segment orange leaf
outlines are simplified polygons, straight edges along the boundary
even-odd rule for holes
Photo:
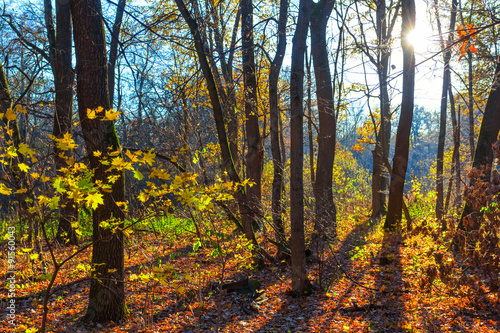
[[[459,39],[465,38],[467,34],[466,33],[464,29],[460,26],[458,24],[457,28],[457,32]]]
[[[472,25],[468,24],[467,25],[468,35],[471,35],[471,38],[475,38],[476,28],[475,29]]]
[[[465,42],[463,42],[460,44],[459,51],[462,57],[463,56],[466,54],[467,48],[467,43]]]
[[[471,43],[471,46],[469,48],[470,51],[475,54],[477,53],[477,48],[473,45]]]

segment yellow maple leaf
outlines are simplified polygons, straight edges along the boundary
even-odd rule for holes
[[[156,155],[153,151],[152,149],[145,153],[144,152],[143,162],[149,164],[151,166],[152,166],[154,162],[154,157],[155,159]]]
[[[96,110],[87,109],[87,115],[88,119],[95,119],[97,117],[96,114]]]
[[[5,185],[6,184],[0,183],[0,194],[6,195],[10,195],[12,192],[12,190]]]
[[[131,153],[130,150],[127,150],[125,154],[131,161],[132,162],[137,162],[138,160],[137,155]]]
[[[7,111],[4,116],[5,116],[5,117],[8,121],[12,121],[16,120],[16,115],[13,109],[12,108],[8,108]]]
[[[111,160],[111,164],[112,168],[114,168],[118,170],[129,169],[133,169],[131,163],[123,161],[125,160],[119,156],[116,157]]]
[[[68,166],[72,166],[73,165],[75,161],[73,156],[66,158],[65,162],[66,162]]]
[[[83,193],[77,189],[68,192],[68,197],[74,201],[77,202],[81,201],[83,198]]]
[[[58,139],[56,139],[56,144],[58,148],[64,151],[76,148],[77,146],[72,137],[71,133],[65,133],[62,138]]]
[[[89,194],[86,198],[87,205],[90,206],[95,210],[99,204],[104,204],[103,199],[103,195],[100,193],[95,193],[93,194]]]
[[[19,163],[18,166],[21,171],[25,172],[29,171],[30,167],[24,163]]]
[[[24,143],[21,143],[20,142],[18,151],[23,155],[27,155],[32,156],[36,153],[35,152],[32,148],[31,150],[28,145]]]
[[[138,197],[138,199],[142,202],[146,202],[149,198],[149,197],[146,193],[142,192]]]
[[[12,330],[15,332],[25,332],[27,329],[28,328],[24,325],[20,325]]]
[[[115,109],[105,110],[105,117],[104,115],[103,120],[109,120],[111,121],[118,120],[118,116],[122,113],[118,111],[113,110]]]
[[[18,156],[17,151],[16,153],[16,148],[13,146],[9,146],[6,153],[7,157],[12,158],[14,158]]]

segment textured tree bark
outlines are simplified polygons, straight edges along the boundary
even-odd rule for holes
[[[278,44],[276,53],[271,65],[269,77],[269,96],[270,118],[271,149],[273,160],[272,206],[273,227],[275,234],[275,239],[278,246],[278,253],[283,251],[286,240],[284,227],[282,217],[283,207],[282,203],[283,187],[283,176],[284,162],[282,158],[280,147],[280,114],[278,94],[278,86],[279,74],[281,69],[286,48],[286,27],[289,3],[288,0],[281,0],[278,22]]]
[[[231,154],[236,170],[240,170],[239,145],[238,141],[239,125],[238,115],[236,111],[236,91],[234,82],[232,65],[236,49],[237,35],[241,14],[241,9],[239,9],[236,14],[235,22],[233,28],[232,35],[228,51],[224,50],[224,39],[219,30],[220,24],[220,19],[217,11],[212,11],[212,15],[214,22],[214,33],[215,49],[219,56],[221,71],[225,82],[218,82],[218,75],[213,75],[222,101],[223,107],[227,121],[227,132]],[[210,52],[209,54],[211,67],[215,74],[218,74],[215,60]]]
[[[380,94],[379,98],[380,102],[381,116],[380,129],[376,138],[376,144],[373,153],[372,192],[372,218],[378,217],[387,213],[387,189],[389,182],[389,173],[385,166],[386,161],[389,159],[389,154],[391,135],[391,126],[390,101],[388,91],[388,80],[389,60],[391,53],[391,49],[389,45],[392,34],[392,27],[387,24],[389,17],[385,0],[381,0],[377,2],[376,15],[376,24],[377,38],[379,42],[377,58],[375,62],[378,74]],[[397,6],[393,17],[396,17],[399,9]]]
[[[413,45],[407,40],[407,36],[415,28],[415,4],[414,0],[402,0],[402,34],[403,62],[403,86],[401,111],[396,138],[395,154],[394,154],[389,193],[388,214],[383,228],[393,229],[400,224],[402,216],[403,200],[403,192],[408,161],[409,145],[409,140],[413,115],[414,101],[415,58]]]
[[[484,168],[484,179],[489,182],[491,174],[491,168],[494,156],[492,149],[492,144],[497,140],[500,128],[500,56],[497,60],[497,65],[491,89],[485,109],[478,138],[477,139],[476,148],[474,154],[474,159],[471,168],[478,169]],[[472,208],[466,203],[462,211],[458,227],[458,229],[464,230],[464,226],[463,219],[470,214],[473,213]]]
[[[467,53],[468,79],[467,89],[468,91],[468,99],[467,103],[468,111],[468,120],[469,124],[468,129],[469,131],[468,136],[470,155],[471,160],[473,161],[475,152],[475,143],[474,114],[474,106],[473,83],[473,70],[472,57],[472,53],[468,48]],[[457,3],[460,5],[459,10],[462,26],[466,27],[466,23],[464,19],[464,11],[462,8],[462,2]],[[474,9],[474,2],[472,2],[469,14],[471,16]]]
[[[117,7],[116,15],[111,34],[111,39],[109,55],[108,64],[108,87],[110,103],[111,107],[113,107],[115,82],[115,72],[116,64],[118,57],[118,52],[119,36],[124,13],[126,4],[126,0],[119,0]]]
[[[83,135],[90,162],[90,166],[94,171],[94,181],[108,183],[107,179],[110,174],[100,160],[110,153],[109,146],[114,151],[121,149],[113,121],[102,121],[103,112],[95,119],[88,119],[87,110],[92,110],[101,107],[108,111],[110,107],[108,90],[107,71],[106,42],[101,17],[102,13],[100,0],[71,0],[71,11],[73,19],[73,28],[75,44],[78,108]],[[89,303],[85,317],[86,321],[98,322],[117,321],[122,318],[125,310],[123,237],[122,231],[123,225],[124,213],[116,203],[124,201],[124,174],[114,172],[120,177],[111,185],[111,192],[102,192],[104,204],[98,206],[93,213],[93,236],[92,275],[89,294]],[[103,220],[115,224],[117,228],[101,227]],[[103,156],[98,158],[92,153],[99,150]]]
[[[444,165],[444,154],[446,130],[447,106],[447,99],[448,93],[451,83],[451,73],[450,69],[451,51],[451,47],[444,50],[444,68],[440,112],[440,126],[438,142],[436,165],[436,190],[437,194],[436,201],[436,217],[438,220],[442,219],[444,212],[444,181],[443,177]],[[453,40],[453,36],[456,18],[457,1],[455,0],[452,3],[452,8],[449,29],[448,44]],[[437,16],[438,26],[439,30],[441,30],[439,16]]]
[[[315,231],[323,238],[329,241],[333,241],[336,236],[336,208],[333,199],[332,185],[336,138],[336,117],[334,107],[332,81],[326,41],[326,27],[335,2],[332,0],[323,0],[313,5],[311,16],[311,35],[312,53],[316,83],[316,90],[318,110],[319,125],[319,129],[317,138],[318,142],[318,149],[316,173],[316,179],[314,187],[316,217],[315,224]]]
[[[456,174],[456,185],[455,192],[456,190],[454,206],[457,210],[461,207],[462,203],[462,199],[461,194],[462,193],[461,186],[462,182],[461,167],[460,157],[461,127],[461,110],[460,105],[458,108],[456,129],[454,129],[454,143],[457,148],[457,154],[455,162]],[[450,96],[452,96],[452,92],[450,89]]]
[[[291,210],[290,214],[291,224],[291,264],[292,293],[299,296],[310,292],[310,284],[306,273],[305,250],[304,219],[303,190],[303,91],[304,67],[304,57],[306,46],[306,41],[312,6],[312,0],[301,0],[299,6],[299,14],[295,33],[293,39],[290,84],[291,125],[290,132],[291,141],[290,176],[290,202]]]
[[[314,146],[313,127],[312,99],[312,89],[311,66],[311,61],[313,60],[308,60],[307,54],[307,50],[305,56],[305,61],[307,80],[307,118],[308,137],[309,153],[309,164],[310,176],[311,184],[314,190],[315,178]]]
[[[450,110],[452,122],[453,130],[453,144],[454,142],[452,157],[452,166],[451,170],[449,183],[445,201],[444,210],[445,215],[448,211],[450,203],[454,179],[458,196],[460,188],[460,162],[459,157],[460,139],[460,135],[457,120],[454,97],[452,93],[452,88],[450,83],[448,93],[450,101]]]
[[[371,188],[372,196],[372,211],[371,218],[374,219],[379,218],[386,213],[387,208],[386,205],[386,196],[385,191],[386,187],[383,174],[386,172],[383,161],[382,144],[380,137],[380,130],[377,136],[374,149],[372,151],[373,162],[372,175],[372,184]]]
[[[48,35],[50,51],[49,53],[54,77],[55,95],[55,109],[53,131],[53,135],[58,139],[62,138],[64,134],[71,133],[72,128],[73,106],[73,94],[74,72],[72,66],[72,27],[71,14],[69,2],[56,1],[56,29],[53,24],[51,1],[45,0],[45,18]],[[72,200],[69,199],[66,194],[61,194],[59,222],[56,236],[56,240],[61,244],[74,245],[78,244],[78,239],[75,231],[71,224],[73,222],[78,221],[78,211]],[[66,158],[70,158],[74,155],[73,151],[69,151],[63,152],[54,145],[54,160],[56,171],[60,176],[62,174],[60,170],[67,167]],[[65,158],[59,155],[64,152]]]
[[[473,75],[472,58],[472,54],[469,49],[467,52],[468,74],[468,102],[469,136],[469,145],[472,159],[475,153],[474,150],[475,145],[474,140],[475,133],[474,128],[474,106],[473,83]]]
[[[254,186],[247,186],[246,190],[249,204],[253,214],[252,221],[256,221],[261,220],[261,184],[263,161],[264,156],[263,143],[260,133],[258,109],[257,83],[254,50],[253,27],[253,0],[241,0],[240,5],[242,21],[241,31],[242,37],[242,58],[245,104],[247,150],[246,161],[247,176]]]

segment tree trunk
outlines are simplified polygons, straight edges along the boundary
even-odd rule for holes
[[[273,160],[273,167],[272,200],[272,208],[273,226],[275,234],[275,239],[278,245],[277,253],[283,251],[286,240],[284,227],[282,217],[283,207],[282,203],[283,187],[283,176],[284,162],[282,158],[280,147],[279,127],[280,114],[278,94],[278,84],[279,76],[283,61],[284,56],[286,49],[286,27],[289,3],[288,0],[281,0],[278,23],[278,44],[276,53],[271,65],[269,77],[269,96],[270,118],[271,149]]]
[[[408,34],[415,28],[415,4],[414,0],[402,0],[402,34],[403,64],[403,85],[401,111],[396,138],[395,154],[393,160],[389,197],[388,212],[384,227],[388,229],[393,229],[400,224],[402,216],[403,200],[403,193],[408,160],[409,148],[409,141],[413,116],[414,100],[415,59],[413,46],[407,39]]]
[[[105,170],[109,168],[101,163],[101,158],[108,156],[110,146],[114,152],[121,149],[113,121],[102,121],[103,112],[95,119],[88,119],[87,114],[88,109],[93,110],[101,106],[105,110],[110,110],[107,75],[106,42],[101,17],[102,13],[100,0],[71,0],[71,10],[73,21],[76,61],[78,109],[86,148],[90,161],[90,166],[94,171],[94,182],[108,183],[107,177],[111,174]],[[115,172],[119,177],[111,186],[111,191],[102,193],[104,203],[96,208],[93,213],[93,234],[92,277],[90,285],[88,309],[85,317],[86,321],[97,322],[118,321],[123,318],[125,308],[123,234],[121,230],[123,227],[124,213],[116,203],[125,201],[124,172]],[[118,227],[114,228],[100,226],[102,221],[107,221]],[[100,151],[103,157],[96,157],[92,152]]]
[[[239,156],[239,146],[238,142],[239,126],[238,115],[236,109],[236,92],[233,74],[232,62],[234,58],[234,54],[236,50],[237,35],[241,14],[241,8],[236,13],[229,49],[227,52],[224,48],[224,39],[218,28],[221,26],[218,10],[212,11],[214,23],[214,34],[215,48],[219,56],[221,70],[224,82],[217,82],[218,75],[214,76],[222,101],[223,107],[227,121],[227,130],[231,154],[236,170],[239,170],[240,159]],[[212,70],[216,73],[217,68],[214,57],[209,52],[210,60],[210,64],[214,63]],[[228,59],[226,60],[226,55]]]
[[[376,63],[380,89],[380,110],[381,114],[380,129],[376,139],[375,147],[373,153],[372,192],[372,218],[384,215],[387,211],[386,203],[387,199],[387,189],[389,181],[389,173],[385,166],[385,161],[389,159],[389,154],[391,134],[391,126],[390,103],[388,91],[388,70],[391,51],[387,44],[390,43],[390,32],[387,27],[388,17],[386,13],[387,9],[385,0],[381,0],[377,2],[376,15],[376,24],[377,38],[379,42],[378,49],[377,59]],[[397,9],[394,15],[397,15]]]
[[[329,17],[333,9],[334,1],[330,0],[323,0],[313,5],[311,17],[311,35],[312,53],[316,83],[316,91],[318,108],[319,128],[317,140],[318,140],[318,149],[316,175],[314,190],[316,205],[316,210],[315,231],[323,238],[330,242],[334,240],[336,236],[336,208],[333,199],[332,185],[333,173],[333,166],[335,154],[336,136],[336,119],[334,107],[332,81],[326,41],[326,28]]]
[[[246,122],[246,135],[248,151],[246,157],[246,167],[249,180],[255,184],[247,187],[246,191],[249,204],[253,213],[253,221],[261,220],[261,182],[264,153],[263,146],[263,140],[260,135],[256,72],[254,52],[253,25],[253,0],[241,0],[240,4],[242,21],[241,31],[242,37],[242,56],[244,91],[244,99]]]
[[[472,54],[469,49],[467,52],[468,74],[468,102],[469,136],[469,145],[472,159],[474,155],[474,149],[475,145],[474,140],[475,133],[474,132],[474,107],[473,84],[473,77],[472,58]]]
[[[310,284],[306,273],[305,250],[304,219],[303,191],[303,90],[304,68],[304,58],[308,28],[311,14],[312,0],[300,0],[299,12],[295,34],[293,38],[290,86],[291,123],[290,128],[291,145],[290,172],[290,202],[291,210],[290,214],[291,224],[291,259],[292,263],[291,267],[292,289],[293,294],[299,296],[310,292]]]
[[[398,0],[392,20],[387,13],[387,8],[385,0],[376,1],[376,28],[378,44],[376,60],[370,56],[371,61],[377,68],[380,91],[379,99],[381,116],[380,127],[376,140],[375,147],[372,152],[373,156],[372,187],[372,218],[376,218],[387,213],[387,189],[389,182],[389,172],[385,166],[388,162],[391,136],[391,125],[390,102],[388,90],[388,81],[389,61],[391,54],[390,42],[392,37],[392,31],[394,23],[399,11],[399,2]],[[391,20],[390,24],[387,23]]]
[[[371,218],[378,218],[386,213],[386,203],[385,186],[384,175],[383,175],[386,171],[383,161],[382,144],[380,137],[380,130],[378,135],[377,135],[374,149],[372,151],[373,160],[372,177],[372,184],[371,188],[372,192],[372,213]]]
[[[112,30],[111,35],[111,39],[109,55],[108,62],[108,89],[110,102],[110,106],[113,107],[114,96],[115,80],[115,72],[116,64],[118,57],[118,49],[120,30],[123,19],[126,4],[126,0],[119,0],[116,13],[115,20]]]
[[[500,128],[500,56],[497,59],[497,66],[495,71],[494,78],[490,93],[487,101],[479,134],[476,145],[472,167],[473,168],[478,170],[484,168],[484,178],[486,181],[490,181],[491,168],[494,156],[492,148],[492,144],[497,140]],[[470,214],[473,213],[472,208],[469,204],[466,203],[462,211],[458,227],[459,229],[464,230],[463,219]]]
[[[50,49],[49,53],[54,77],[55,95],[55,109],[53,131],[53,135],[59,139],[63,138],[63,135],[72,131],[73,103],[73,94],[74,72],[72,66],[72,35],[70,6],[68,2],[56,2],[56,28],[54,29],[52,17],[52,10],[51,1],[45,1],[45,18]],[[75,204],[64,192],[61,197],[60,213],[56,239],[60,244],[77,245],[78,239],[75,231],[71,224],[78,221],[78,210]],[[69,151],[63,152],[54,145],[54,161],[57,175],[63,175],[61,170],[68,167],[66,160],[74,155],[73,151]],[[61,158],[60,154],[67,155]]]
[[[461,192],[462,194],[461,187],[462,182],[461,175],[460,149],[461,135],[461,108],[459,104],[457,115],[457,121],[456,132],[454,129],[454,143],[457,147],[457,155],[455,163],[456,163],[456,186],[455,191],[456,191],[454,207],[458,210],[461,206],[462,202],[461,197]],[[450,96],[452,96],[452,93],[450,89]]]
[[[314,143],[313,128],[312,130],[313,125],[312,102],[312,89],[311,66],[311,60],[308,60],[307,54],[307,50],[306,48],[305,57],[306,68],[307,78],[307,121],[308,133],[309,155],[309,161],[310,177],[311,185],[314,189],[315,180],[314,153]]]
[[[447,214],[451,200],[451,195],[453,187],[454,179],[456,180],[455,183],[458,191],[460,187],[459,177],[460,179],[460,172],[459,151],[460,145],[456,111],[455,106],[455,101],[452,92],[451,83],[449,86],[448,93],[450,101],[450,110],[452,122],[453,130],[453,139],[454,147],[453,145],[452,164],[450,178],[448,186],[448,190],[445,201],[444,210],[444,214]]]
[[[437,194],[436,203],[436,217],[438,220],[442,219],[444,212],[444,178],[443,174],[444,170],[444,154],[446,131],[447,105],[447,98],[451,83],[451,73],[450,68],[451,52],[451,48],[443,48],[446,46],[442,42],[442,47],[444,50],[444,68],[440,112],[440,127],[438,141],[436,168],[436,190]],[[454,32],[456,17],[457,1],[455,0],[452,3],[451,15],[449,29],[449,34],[447,44],[448,46],[452,41]],[[439,17],[437,14],[438,30],[441,31],[441,27]]]

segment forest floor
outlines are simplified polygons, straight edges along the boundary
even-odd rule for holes
[[[363,216],[339,221],[337,242],[319,258],[317,252],[308,258],[308,274],[313,286],[313,295],[296,298],[289,296],[291,283],[289,266],[283,261],[278,265],[268,262],[264,269],[256,270],[240,267],[246,253],[236,250],[226,257],[214,256],[213,249],[201,247],[193,253],[194,236],[171,236],[166,239],[153,232],[134,232],[127,241],[125,260],[127,317],[119,323],[99,324],[83,324],[80,319],[85,313],[88,299],[89,285],[90,249],[86,251],[65,265],[57,277],[49,304],[48,332],[207,332],[211,331],[236,332],[500,332],[500,303],[497,293],[486,293],[478,297],[458,296],[437,280],[426,291],[421,288],[425,268],[434,264],[429,255],[433,248],[432,240],[421,235],[401,235],[384,232],[380,223],[370,222]],[[32,332],[41,325],[43,296],[49,282],[42,277],[34,278],[33,274],[41,274],[28,257],[17,262],[16,319],[15,332]],[[257,291],[244,294],[218,290],[220,280],[224,263],[224,282],[245,279],[258,280],[261,284]],[[74,252],[72,248],[57,249],[57,257],[62,258]],[[6,302],[8,291],[4,284],[0,290],[0,300]],[[5,243],[1,247],[2,263],[7,262]],[[0,327],[10,327],[3,313]],[[6,281],[6,263],[2,268],[2,280]],[[272,245],[265,249],[273,255]],[[44,253],[45,260],[49,260],[49,253]]]

